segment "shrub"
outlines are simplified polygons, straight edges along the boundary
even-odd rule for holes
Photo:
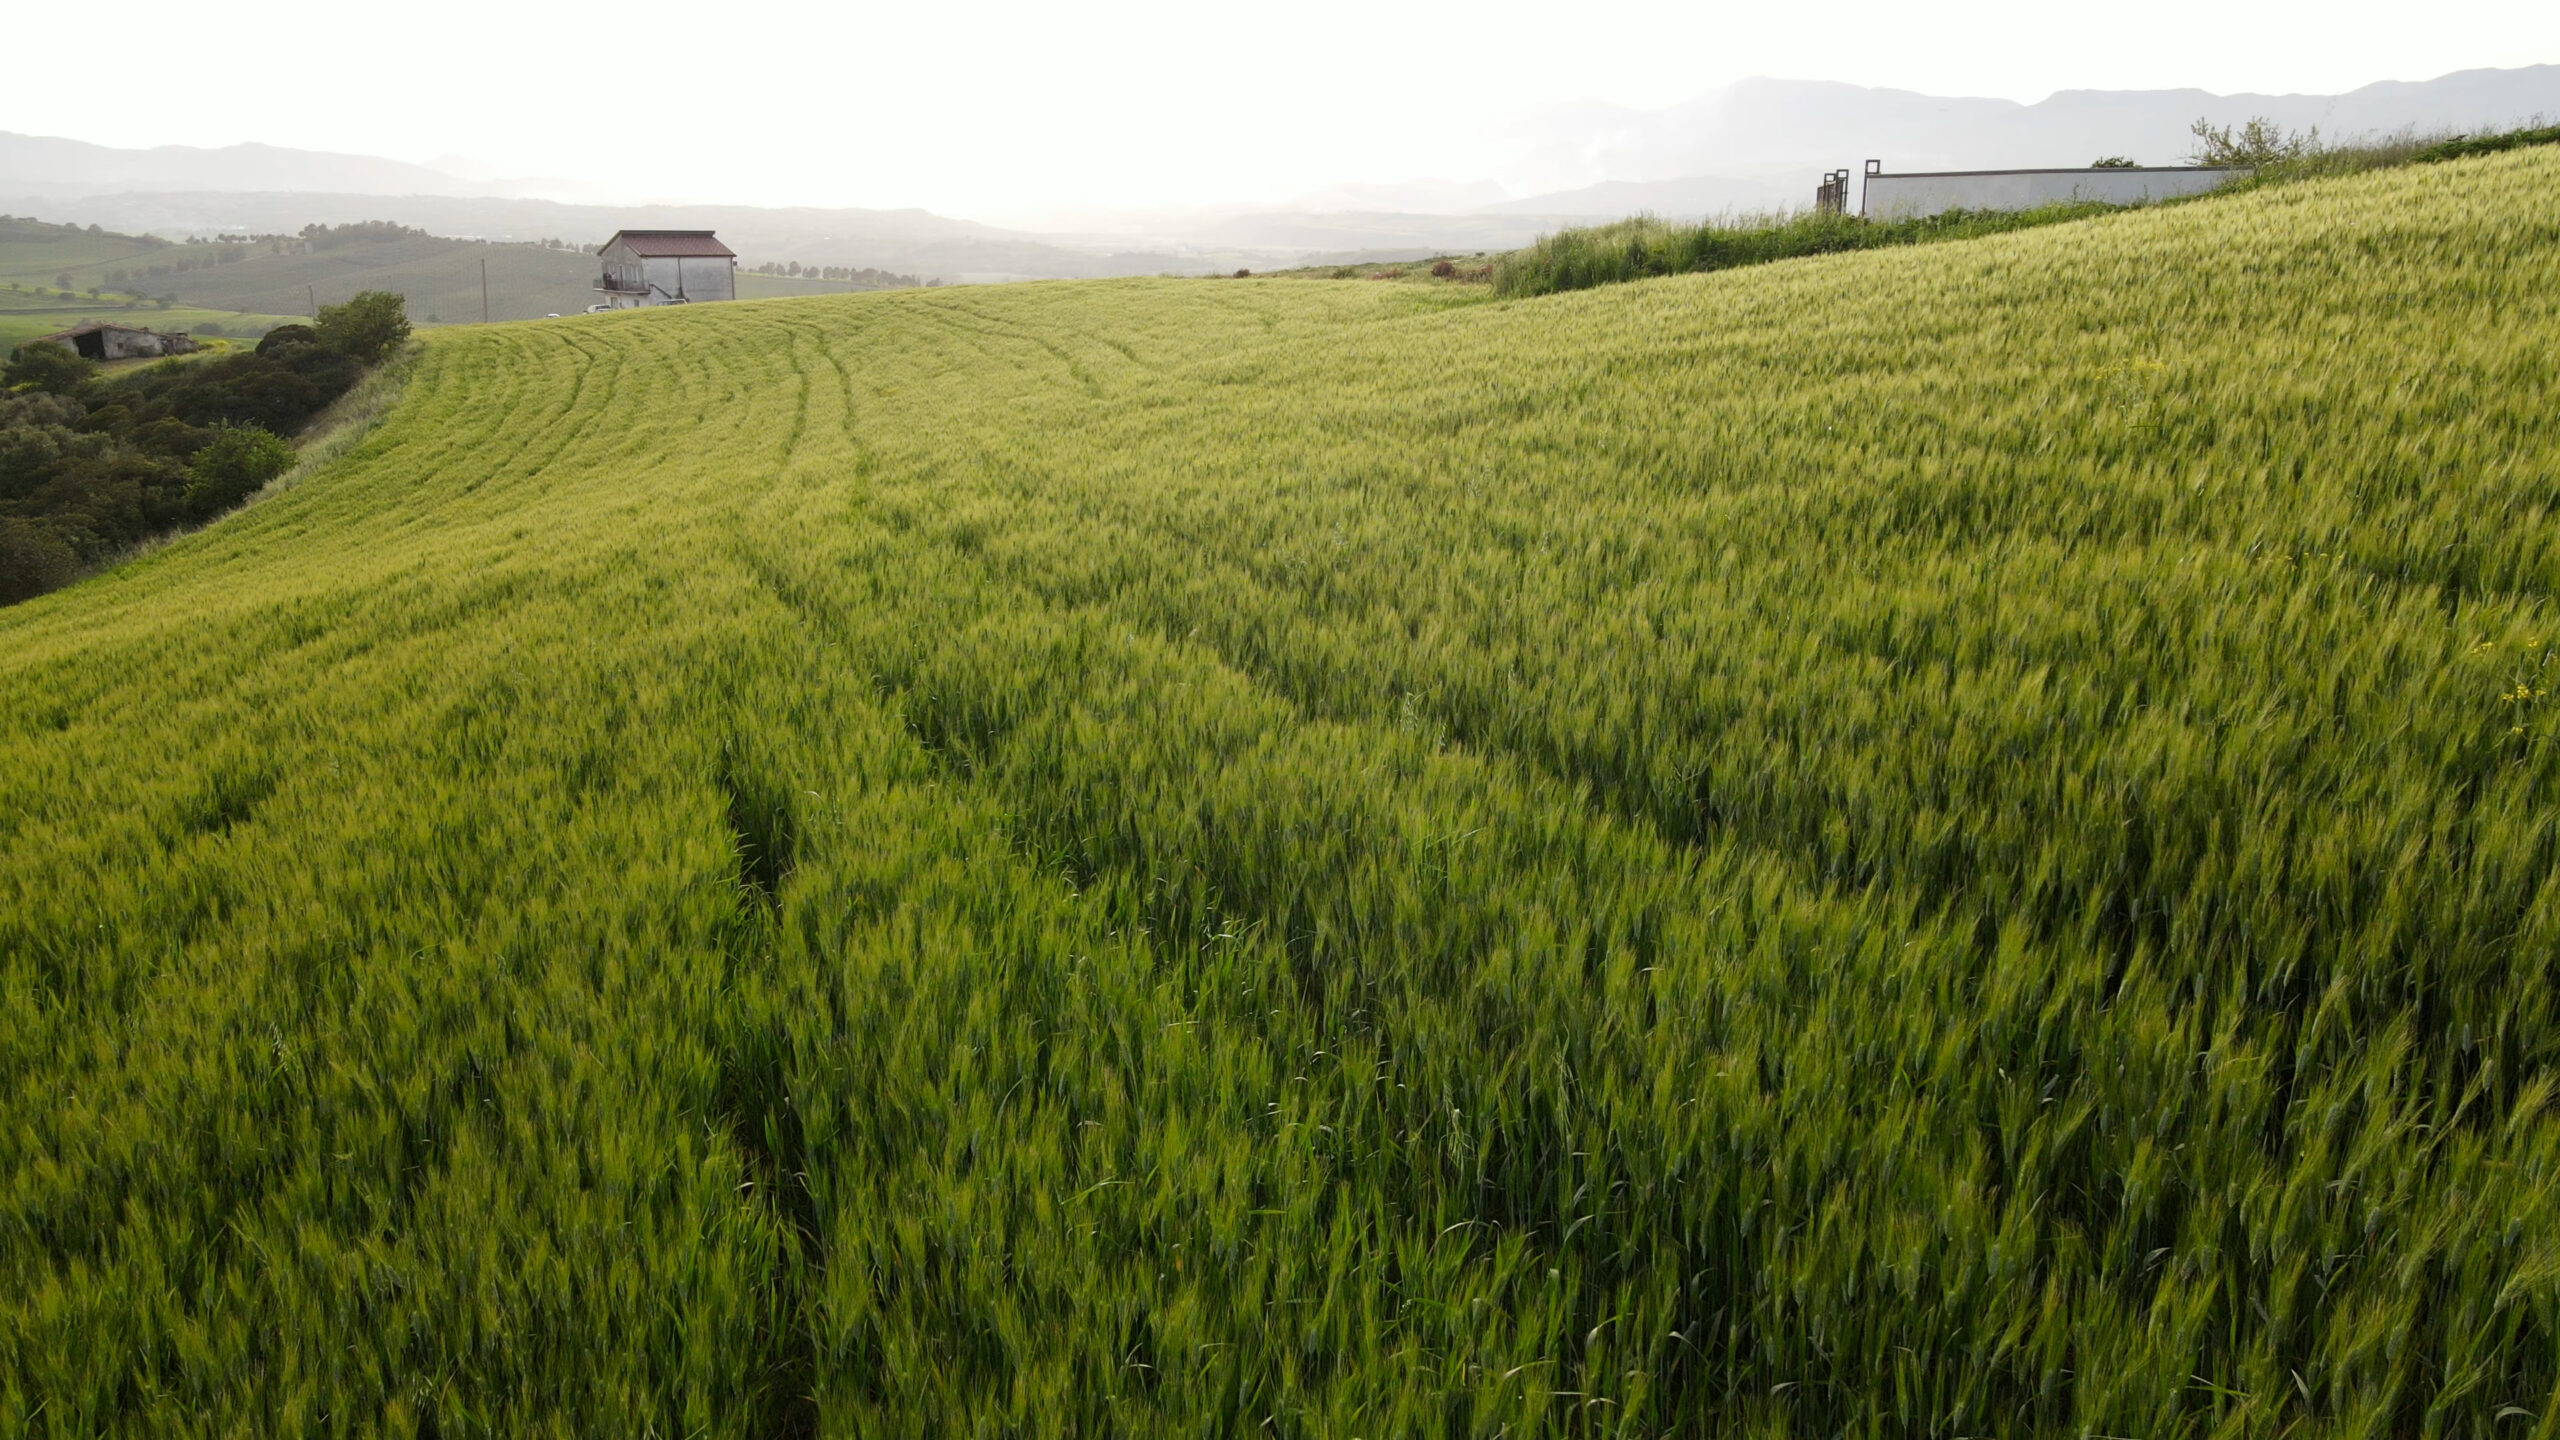
[[[5,370],[0,370],[0,382],[11,388],[29,386],[47,393],[62,395],[74,394],[96,374],[96,364],[58,342],[41,339],[20,344]]]
[[[2497,153],[2529,146],[2560,144],[2560,126],[2542,126],[2480,136],[2457,136],[2426,147],[2415,153],[2414,160],[2431,163],[2477,155]]]
[[[309,345],[318,343],[318,334],[311,326],[300,324],[286,324],[274,328],[261,337],[256,347],[256,354],[266,355],[293,345]]]
[[[315,327],[319,343],[364,364],[375,364],[408,339],[411,332],[405,313],[405,297],[391,292],[376,290],[362,292],[342,304],[321,307]]]
[[[2287,132],[2266,117],[2253,117],[2238,127],[2213,125],[2201,117],[2190,126],[2197,143],[2189,157],[2198,166],[2254,168],[2304,159],[2321,149],[2317,127],[2305,132]]]
[[[0,605],[18,603],[67,583],[76,572],[79,563],[74,550],[53,528],[40,522],[13,516],[0,516]]]
[[[188,468],[192,479],[187,496],[189,509],[205,515],[232,507],[293,466],[294,450],[284,439],[254,425],[224,426],[195,455]]]
[[[1450,278],[1456,275],[1456,268],[1453,262],[1443,258],[1432,265],[1429,272],[1434,278]]]
[[[1754,223],[1712,222],[1679,226],[1648,217],[1546,236],[1530,247],[1502,257],[1492,275],[1497,293],[1509,297],[1535,295],[1675,274],[1719,270],[1803,256],[1983,236],[2108,213],[2113,208],[2100,202],[2068,202],[2017,212],[1948,211],[1940,215],[1893,221],[1869,221],[1856,216],[1817,212]]]

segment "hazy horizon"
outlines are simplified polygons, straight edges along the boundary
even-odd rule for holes
[[[244,26],[239,17],[149,0],[119,28],[114,63],[26,70],[0,99],[0,129],[122,147],[264,145],[390,157],[484,178],[545,178],[590,195],[763,205],[858,206],[998,217],[1104,208],[1271,204],[1341,186],[1490,182],[1517,196],[1549,184],[1513,138],[1542,114],[1673,108],[1748,76],[1793,76],[1928,94],[2035,102],[2060,91],[2194,88],[2222,94],[2335,94],[2373,83],[2560,60],[2560,8],[2496,0],[2457,3],[2404,32],[2399,8],[2287,3],[2216,15],[2209,35],[2002,0],[1919,13],[1866,0],[1826,10],[1640,5],[1588,26],[1515,2],[1470,11],[1464,22],[1322,2],[1278,18],[1209,14],[1157,2],[1062,10],[1002,2],[955,21],[918,12],[838,14],[791,23],[751,19],[702,28],[684,9],[644,1],[605,18],[552,0],[444,7],[430,25],[295,0]],[[187,82],[133,86],[101,104],[100,74]]]

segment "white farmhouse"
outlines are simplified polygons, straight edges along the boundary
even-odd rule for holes
[[[600,250],[601,274],[596,286],[606,308],[617,309],[735,299],[735,254],[708,230],[625,230],[617,232]]]

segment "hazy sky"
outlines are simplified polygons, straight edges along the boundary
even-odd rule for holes
[[[969,7],[465,0],[407,7],[277,0],[249,7],[127,0],[106,32],[85,8],[60,5],[12,19],[14,37],[45,36],[52,59],[14,65],[0,96],[0,128],[122,145],[268,143],[410,158],[469,156],[502,173],[572,177],[621,194],[776,204],[912,205],[981,216],[1077,202],[1129,204],[1278,199],[1331,182],[1496,174],[1490,131],[1506,113],[1578,99],[1663,106],[1732,80],[1761,74],[2033,101],[2064,87],[2328,92],[2463,69],[2560,61],[2560,4],[2550,0],[2444,0],[2423,8],[2352,0],[2131,7],[1979,0],[1962,3],[1529,3],[1489,0],[1440,12],[1326,0],[1256,10],[1191,3],[979,4]]]

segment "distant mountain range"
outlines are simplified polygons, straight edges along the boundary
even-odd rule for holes
[[[2336,96],[2217,95],[2199,90],[2060,92],[2038,103],[1943,97],[1825,82],[1752,78],[1658,111],[1585,103],[1526,112],[1498,128],[1496,177],[1337,186],[1282,205],[1096,210],[1012,230],[913,210],[579,204],[574,182],[476,178],[470,169],[259,145],[133,150],[0,131],[0,209],[160,234],[298,230],[303,224],[386,218],[452,236],[596,242],[625,224],[716,228],[747,260],[878,267],[958,280],[1109,275],[1367,259],[1511,248],[1562,225],[1648,212],[1672,217],[1794,208],[1807,202],[1819,173],[1877,157],[1892,171],[2080,164],[2119,153],[2153,165],[2179,162],[2196,118],[2231,124],[2256,116],[2337,138],[2400,131],[2478,131],[2560,116],[2560,65],[2460,72],[2424,82],[2382,82]]]
[[[121,149],[65,138],[0,132],[0,193],[16,197],[82,198],[133,192],[260,192],[291,191],[386,196],[518,196],[542,182],[472,179],[441,169],[371,156],[310,151],[250,143],[210,149],[175,145],[143,149]]]
[[[2192,144],[2188,127],[2200,117],[2223,125],[2262,115],[2291,130],[2316,128],[2332,139],[2414,130],[2467,131],[2513,126],[2543,115],[2560,121],[2560,64],[2515,69],[2462,71],[2424,82],[2380,82],[2340,95],[2217,95],[2203,90],[2063,91],[2035,104],[1993,99],[1951,98],[1825,82],[1754,78],[1716,89],[1678,106],[1649,111],[1594,104],[1554,107],[1520,116],[1499,129],[1501,181],[1534,197],[1512,203],[1543,210],[1601,182],[1783,181],[1808,194],[1820,172],[1879,158],[1890,171],[2084,165],[2103,155],[2125,155],[2147,164],[2180,164]]]

